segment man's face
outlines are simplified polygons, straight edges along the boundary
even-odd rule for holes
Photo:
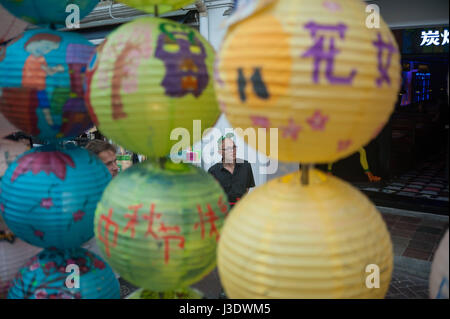
[[[98,154],[99,158],[101,159],[108,169],[112,176],[113,177],[115,177],[118,173],[119,169],[117,165],[116,155],[113,151],[107,150],[108,151],[103,151]]]
[[[221,154],[225,163],[230,164],[234,163],[236,158],[236,147],[232,139],[227,138],[223,141],[222,145]]]

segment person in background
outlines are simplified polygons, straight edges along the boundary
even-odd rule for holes
[[[207,171],[216,178],[221,185],[227,195],[231,208],[235,205],[237,201],[241,199],[255,184],[251,166],[247,161],[240,159],[236,159],[236,146],[233,139],[235,134],[229,133],[219,138],[218,143],[219,153],[222,157],[222,162],[221,162],[214,165]]]
[[[86,145],[86,149],[90,151],[99,157],[108,169],[111,174],[113,178],[118,175],[119,169],[117,163],[116,152],[116,148],[108,142],[101,140],[92,140]]]

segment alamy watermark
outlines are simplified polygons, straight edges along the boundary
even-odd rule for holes
[[[260,163],[259,170],[259,174],[273,174],[277,172],[279,162],[268,159],[264,154],[268,154],[273,158],[278,158],[278,128],[257,128],[248,128],[244,130],[241,128],[226,128],[224,135],[219,128],[207,128],[202,135],[201,120],[193,120],[193,133],[194,140],[203,142],[191,148],[191,133],[185,128],[180,127],[172,130],[170,136],[170,140],[177,141],[172,147],[170,153],[171,160],[176,163],[184,162],[197,163],[214,164],[219,156],[223,156],[225,161],[230,160],[230,156],[225,156],[223,151],[221,155],[221,146],[220,139],[230,133],[234,136],[239,136],[248,142],[242,147],[236,147],[236,157],[247,160],[251,164]],[[258,152],[251,152],[247,144],[258,146]],[[265,144],[269,139],[269,147]],[[236,145],[236,141],[233,137],[234,144]]]
[[[66,273],[70,273],[67,277],[65,283],[66,287],[70,289],[79,289],[80,287],[80,269],[78,265],[74,264],[68,264],[65,269]]]
[[[366,27],[370,29],[374,28],[379,29],[380,27],[380,9],[378,5],[374,4],[371,4],[366,6],[366,13],[370,14],[366,17]]]
[[[66,17],[66,28],[69,29],[76,29],[80,28],[80,9],[78,5],[74,4],[68,4],[66,8],[65,12],[70,14]]]

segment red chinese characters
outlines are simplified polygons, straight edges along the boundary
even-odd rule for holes
[[[109,229],[111,226],[115,228],[114,229],[113,231],[114,235],[112,243],[111,242],[112,247],[116,247],[117,245],[117,237],[119,229],[119,227],[117,223],[112,220],[113,209],[111,208],[110,208],[107,216],[103,214],[100,216],[100,220],[98,224],[98,238],[105,246],[105,250],[108,257],[110,257],[111,256],[110,251],[109,232],[111,231]],[[105,223],[104,230],[104,235],[102,235],[102,224]]]
[[[201,206],[197,204],[198,213],[200,221],[194,225],[194,230],[198,229],[199,225],[200,226],[202,239],[206,238],[205,237],[205,222],[210,224],[210,228],[209,237],[213,236],[214,233],[216,236],[216,241],[218,241],[219,237],[219,233],[215,223],[219,218],[217,217],[212,209],[210,204],[207,204],[208,212],[206,213],[203,212]]]

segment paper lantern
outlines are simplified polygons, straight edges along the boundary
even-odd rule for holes
[[[333,162],[350,155],[377,135],[388,120],[394,106],[401,81],[400,54],[394,37],[386,24],[382,20],[379,28],[368,28],[366,24],[367,16],[364,3],[359,0],[301,0],[295,1],[281,0],[261,1],[248,2],[252,13],[244,6],[238,9],[232,21],[218,57],[215,81],[219,103],[233,127],[245,129],[254,127],[257,138],[248,140],[249,144],[270,157],[288,162],[319,163]],[[269,128],[278,128],[278,135],[270,132]],[[278,149],[278,153],[270,152],[271,148]],[[237,133],[244,137],[243,131]]]
[[[174,11],[195,2],[195,0],[120,0],[122,3],[150,13],[155,13],[155,9],[156,7],[159,14],[165,13],[170,11]]]
[[[13,234],[7,230],[0,217],[0,299],[6,298],[12,280],[21,267],[23,267],[29,259],[38,253],[42,249],[31,245],[30,245],[19,239]]]
[[[18,237],[31,244],[39,247],[74,248],[80,246],[94,236],[93,224],[95,209],[104,189],[110,180],[111,176],[105,165],[94,155],[83,149],[70,145],[64,147],[55,145],[46,145],[32,150],[18,157],[16,161],[9,166],[1,181],[0,210],[7,225]]]
[[[52,24],[61,25],[66,25],[66,19],[69,19],[72,23],[71,15],[78,14],[79,19],[81,20],[91,12],[98,3],[98,0],[68,0],[64,1],[46,0],[0,0],[0,4],[4,6],[10,13],[30,23],[40,25],[48,25]],[[77,6],[76,10],[73,5]]]
[[[155,292],[144,289],[141,288],[129,295],[126,299],[203,299],[204,297],[202,293],[196,289],[192,288],[177,289],[176,291],[170,292]]]
[[[228,297],[242,299],[251,298],[312,299],[346,298],[381,298],[385,296],[390,282],[393,265],[392,245],[388,231],[381,215],[367,197],[347,183],[336,178],[315,170],[310,173],[310,183],[306,186],[301,184],[299,171],[271,181],[259,187],[250,193],[235,206],[226,220],[218,247],[218,268],[220,279]]]
[[[36,256],[29,260],[25,267],[21,269],[15,278],[12,286],[9,291],[8,299],[120,299],[120,286],[109,265],[104,262],[102,258],[82,248],[76,248],[67,250],[55,250],[57,249],[44,250]],[[79,278],[75,275],[78,270]],[[68,282],[74,286],[70,287],[67,283]],[[79,279],[78,286],[76,280]],[[68,277],[72,275],[72,279]]]
[[[27,146],[20,142],[15,142],[10,140],[0,139],[0,180],[5,172],[7,168],[16,158],[18,156],[28,150]]]
[[[44,140],[52,140],[58,138],[70,138],[81,134],[90,128],[92,124],[84,102],[84,90],[83,85],[87,64],[95,49],[91,43],[81,36],[74,33],[61,32],[43,29],[29,30],[18,38],[4,45],[0,59],[0,89],[2,93],[0,97],[0,110],[7,119],[20,130]]]
[[[204,129],[213,126],[219,115],[212,78],[214,58],[214,50],[210,45],[196,30],[169,20],[154,18],[141,18],[120,27],[109,35],[97,51],[90,64],[87,79],[88,86],[86,94],[88,107],[91,112],[91,117],[99,130],[113,141],[131,151],[151,157],[162,157],[168,155],[176,141],[170,141],[171,131],[176,128],[186,129],[194,143],[201,138],[200,134],[193,136],[193,120],[200,120]]]
[[[98,245],[106,261],[126,280],[134,285],[158,292],[168,292],[187,287],[205,277],[216,266],[216,246],[221,228],[228,211],[226,196],[217,181],[201,169],[193,166],[168,162],[164,169],[151,162],[145,162],[133,166],[115,177],[105,191],[97,207],[95,218],[95,231]]]
[[[449,299],[449,230],[447,230],[436,251],[434,256],[433,261],[431,268],[430,280],[429,284],[430,294],[430,298],[435,299]]]
[[[5,42],[21,34],[27,28],[28,24],[12,15],[0,5],[0,43]]]

